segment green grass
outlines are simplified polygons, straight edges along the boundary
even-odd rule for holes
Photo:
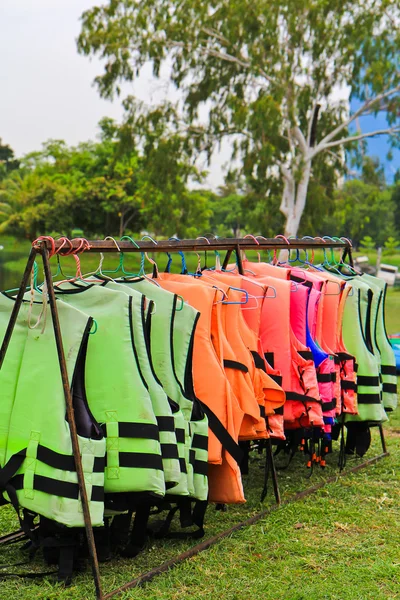
[[[385,312],[386,318],[386,328],[389,335],[395,333],[400,332],[400,288],[396,287],[397,288],[389,288],[386,298]]]
[[[391,599],[399,597],[398,579],[400,566],[400,480],[398,470],[400,458],[400,410],[385,428],[391,456],[355,474],[347,475],[305,499],[278,509],[253,526],[236,533],[205,552],[185,562],[168,573],[158,577],[141,589],[128,591],[120,597],[142,600],[180,600],[218,597],[222,600],[262,598],[266,600],[312,600],[329,599],[342,600]],[[158,540],[151,543],[145,552],[132,561],[117,559],[101,566],[104,590],[108,591],[189,547],[187,542]],[[27,581],[12,578],[0,583],[0,598],[77,599],[93,597],[90,571],[75,577],[72,587],[65,589],[49,580]],[[248,503],[243,506],[231,506],[226,513],[216,512],[211,505],[207,514],[207,537],[216,533],[261,510],[259,499],[262,475],[260,460],[254,459],[245,484]],[[324,471],[316,469],[311,480],[307,479],[303,460],[299,455],[287,471],[279,472],[280,489],[284,499],[336,472],[337,453],[329,457],[329,467]],[[0,531],[7,532],[18,524],[10,507],[2,507],[0,511]],[[21,559],[19,548],[11,546],[2,550],[1,564]],[[377,432],[374,432],[374,443],[367,456],[372,456],[380,451]],[[46,568],[38,556],[31,568],[39,570]],[[353,458],[347,466],[358,463]],[[272,503],[271,492],[266,504]]]

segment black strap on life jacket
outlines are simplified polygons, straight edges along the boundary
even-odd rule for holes
[[[201,475],[207,476],[208,474],[208,462],[199,460],[196,458],[196,454],[194,449],[190,447],[189,454],[189,463],[192,465],[194,473]]]
[[[388,365],[382,365],[381,367],[381,371],[382,375],[390,375],[395,376],[397,375],[397,371],[396,366]]]
[[[345,449],[345,453],[348,455],[355,455],[361,457],[366,453],[370,446],[371,442],[371,432],[368,423],[362,422],[350,422],[346,424],[347,429],[347,433]]]
[[[159,440],[159,425],[144,423],[122,422],[118,422],[118,436],[121,438],[134,438]],[[171,431],[171,426],[169,420],[167,423],[166,419],[170,419],[173,425],[173,417],[164,417],[165,421],[161,421],[161,423],[164,427],[163,431]],[[107,424],[102,424],[101,426],[104,434],[107,438]]]
[[[340,383],[342,391],[343,390],[352,390],[356,392],[357,390],[357,384],[353,381],[343,380],[342,379]]]
[[[317,381],[321,383],[337,382],[336,381],[336,372],[332,372],[330,373],[317,373]]]
[[[151,508],[151,503],[146,503],[137,506],[136,509],[133,525],[128,544],[120,551],[121,556],[128,558],[132,558],[138,555],[145,547],[147,540],[148,521],[150,516]]]
[[[262,370],[266,373],[266,369],[264,361],[261,356],[257,351],[251,350],[251,353],[253,357],[254,363],[256,367],[257,368]]]
[[[199,400],[200,403],[208,419],[208,424],[210,429],[221,443],[225,450],[233,457],[236,462],[240,465],[243,457],[243,453],[238,444],[222,424],[218,418],[208,406]]]
[[[334,409],[337,405],[337,401],[336,398],[332,398],[332,400],[328,402],[322,402],[321,406],[322,412],[327,412]]]
[[[272,352],[265,352],[264,355],[265,359],[268,363],[273,369],[275,368],[274,365],[274,353]]]
[[[397,393],[397,384],[393,383],[383,383],[382,387],[383,391],[383,392],[395,394]]]
[[[237,361],[225,359],[224,358],[223,363],[224,367],[241,371],[245,373],[248,373],[248,369],[246,365]]]
[[[185,497],[176,497],[174,500],[175,505],[169,507],[169,511],[167,516],[162,525],[154,534],[157,539],[162,538],[185,539],[201,539],[204,535],[204,523],[205,513],[208,505],[208,501],[195,500],[192,508],[193,501],[189,498]],[[180,524],[182,529],[186,528],[196,526],[197,530],[185,532],[184,531],[174,532],[169,532],[174,516],[179,511],[180,517]]]
[[[298,353],[303,359],[308,360],[313,360],[313,355],[311,351],[297,351]]]
[[[372,386],[370,387],[379,386],[380,384],[380,380],[379,376],[368,376],[358,375],[357,378],[357,386],[363,386],[367,387]]]
[[[380,404],[381,402],[381,397],[380,393],[371,394],[361,393],[357,392],[357,400],[358,404]]]

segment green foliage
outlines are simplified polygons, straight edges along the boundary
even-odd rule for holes
[[[9,145],[3,144],[0,137],[0,182],[12,171],[19,168],[20,163],[16,158],[15,160],[14,152]]]
[[[0,184],[0,233],[7,232],[32,239],[38,235],[56,230],[67,235],[77,228],[84,230],[86,235],[104,233],[122,235],[126,231],[138,231],[145,229],[159,235],[170,235],[174,232],[183,238],[199,230],[208,229],[209,210],[206,197],[200,192],[190,192],[187,184],[190,179],[201,180],[201,176],[190,162],[178,136],[169,135],[158,121],[158,128],[154,129],[154,115],[141,115],[136,130],[133,122],[126,121],[121,127],[110,119],[104,119],[100,124],[100,141],[83,143],[76,147],[68,147],[63,141],[52,140],[44,144],[43,151],[30,154],[22,160],[20,169],[12,171]],[[129,131],[141,131],[135,138],[127,135]]]
[[[391,236],[385,241],[384,246],[383,253],[387,255],[394,254],[396,251],[399,245],[399,240]]]
[[[392,189],[392,201],[394,205],[394,225],[396,230],[400,232],[400,169],[398,172],[399,178],[395,179],[395,183]]]
[[[370,236],[366,235],[360,241],[360,247],[363,249],[367,250],[371,250],[375,248],[376,246],[374,241]]]
[[[393,221],[394,205],[391,190],[387,189],[382,190],[377,186],[365,183],[360,180],[347,181],[335,194],[332,216],[325,219],[324,228],[331,235],[343,235],[352,239],[356,247],[366,235],[373,240],[375,246],[382,246],[387,237],[393,234]]]

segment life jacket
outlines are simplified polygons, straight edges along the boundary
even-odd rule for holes
[[[355,358],[348,352],[343,343],[341,323],[338,323],[339,314],[343,313],[339,308],[340,300],[343,294],[345,284],[338,278],[327,272],[319,270],[306,270],[295,267],[275,266],[267,263],[243,261],[244,269],[252,271],[259,280],[263,273],[269,273],[277,278],[286,279],[291,279],[299,283],[306,281],[311,282],[321,294],[318,310],[318,316],[315,331],[314,339],[324,352],[333,357],[335,365],[336,377],[336,382],[333,382],[333,392],[332,399],[324,402],[326,413],[330,405],[336,404],[335,412],[337,416],[344,412],[351,414],[357,414],[355,363]],[[332,369],[330,362],[320,364],[319,371],[321,372],[320,379],[329,379],[329,373]],[[325,388],[324,392],[329,396],[330,392]],[[329,383],[325,387],[332,387]],[[330,378],[335,377],[331,373]]]
[[[84,522],[69,427],[67,420],[64,394],[53,328],[49,321],[43,330],[28,328],[29,302],[24,301],[21,306],[7,354],[0,373],[2,431],[0,442],[2,461],[0,473],[0,489],[5,500],[11,502],[18,512],[19,507],[68,527],[84,527]],[[58,313],[75,416],[75,420],[91,518],[93,526],[101,526],[103,522],[104,504],[104,494],[105,440],[102,431],[88,407],[85,389],[85,363],[92,319],[80,311],[60,303]],[[4,336],[15,300],[0,293],[0,340]],[[31,322],[36,322],[42,310],[42,304],[36,300],[32,306]]]
[[[158,503],[159,510],[170,510],[165,521],[157,533],[158,537],[167,537],[172,516],[179,510],[181,527],[185,528],[196,524],[198,528],[196,532],[181,532],[180,536],[201,537],[204,533],[204,518],[207,505],[208,487],[207,466],[208,444],[208,422],[203,410],[195,396],[191,387],[192,340],[194,336],[199,313],[187,305],[174,294],[163,289],[146,278],[136,278],[132,280],[123,280],[118,284],[130,294],[138,294],[139,290],[145,293],[147,299],[152,298],[146,309],[146,330],[147,352],[150,364],[159,384],[163,386],[164,392],[168,391],[168,400],[172,410],[181,473],[178,484],[166,490],[165,502]],[[146,526],[149,512],[145,507],[136,513],[128,556],[137,555],[138,541],[143,548],[146,540]]]
[[[300,272],[308,281],[312,281],[321,294],[318,304],[317,320],[314,327],[315,331],[315,339],[322,349],[334,358],[336,378],[334,385],[334,397],[336,401],[336,415],[338,416],[344,413],[357,414],[356,383],[356,368],[355,357],[349,353],[343,341],[342,328],[343,311],[347,295],[351,290],[346,288],[344,282],[331,274],[323,271],[311,272],[307,271]],[[293,269],[293,273],[298,274],[298,270]]]
[[[223,362],[226,375],[244,413],[239,435],[240,441],[261,439],[268,437],[265,418],[265,408],[264,395],[258,371],[248,344],[248,328],[242,316],[241,305],[243,294],[230,286],[237,284],[241,281],[232,276],[229,280],[230,284],[225,283],[226,279],[222,273],[209,274],[205,272],[201,279],[202,283],[211,280],[210,285],[218,285],[226,295],[224,302],[220,304],[221,323],[224,335],[223,354]]]
[[[312,289],[312,282],[308,281],[301,283],[296,283],[296,289],[292,291],[291,300],[291,322],[293,331],[297,338],[310,349],[311,354],[307,355],[313,360],[315,366],[318,385],[318,389],[321,400],[321,408],[323,413],[324,427],[324,440],[330,441],[331,428],[334,423],[336,408],[336,402],[335,387],[336,377],[334,357],[323,350],[320,345],[316,343],[311,333],[308,322],[309,300]],[[313,304],[317,307],[317,302]]]
[[[168,494],[185,495],[185,488],[195,499],[206,500],[208,491],[207,472],[208,426],[207,418],[194,396],[192,381],[192,366],[193,344],[199,313],[182,302],[177,295],[166,290],[146,279],[142,278],[123,282],[124,286],[144,293],[146,297],[156,302],[155,312],[148,311],[147,319],[150,335],[150,350],[152,363],[156,374],[171,402],[178,445],[181,468],[181,480],[179,486],[168,490]]]
[[[289,269],[282,267],[263,262],[254,262],[246,259],[242,261],[244,272],[247,276],[249,274],[257,278],[261,277],[261,278],[268,275],[280,279],[289,279]]]
[[[307,288],[307,312],[304,317],[306,332],[306,343],[311,349],[316,368],[319,391],[321,397],[324,420],[325,441],[330,441],[330,433],[335,420],[335,416],[340,412],[341,400],[339,359],[334,351],[326,346],[322,337],[318,341],[317,336],[318,315],[321,323],[323,310],[323,295],[326,284],[324,280],[311,271],[293,267],[290,272],[290,279],[299,284],[299,295],[294,294],[291,299],[296,300],[305,294]],[[300,305],[304,306],[304,299]],[[304,337],[300,336],[301,341]]]
[[[165,483],[160,443],[159,428],[163,428],[163,422],[158,423],[152,405],[146,383],[140,368],[132,321],[133,309],[133,299],[125,294],[108,289],[103,286],[71,287],[66,284],[64,288],[60,286],[55,289],[56,296],[64,302],[91,314],[98,324],[98,330],[91,338],[88,348],[85,377],[89,407],[97,421],[101,424],[107,440],[105,479],[105,493],[130,492],[132,503],[138,498],[146,497],[155,499],[164,497],[165,491]],[[122,498],[108,497],[109,504],[117,507]]]
[[[149,328],[151,315],[155,305],[151,299],[146,312],[146,296],[126,285],[122,285],[114,282],[104,282],[107,288],[132,297],[131,310],[131,317],[135,346],[140,369],[150,396],[154,413],[158,422],[163,466],[166,490],[173,488],[180,483],[181,473],[179,458],[177,438],[175,427],[175,422],[168,398],[155,372],[151,357]],[[188,494],[187,485],[183,491]],[[163,423],[170,426],[160,427]]]
[[[376,301],[373,306],[375,309],[371,315],[373,320],[371,334],[374,352],[380,359],[380,366],[382,382],[382,397],[383,405],[386,411],[392,411],[396,409],[397,405],[397,387],[396,362],[394,352],[388,338],[385,326],[385,304],[387,285],[385,281],[379,278],[366,274],[362,274],[362,281],[365,282],[373,288]]]
[[[253,358],[254,365],[253,374],[253,386],[257,396],[264,399],[264,411],[266,416],[272,416],[274,412],[283,406],[285,399],[285,395],[279,383],[268,373],[260,336],[260,324],[262,307],[268,288],[250,278],[241,275],[235,276],[231,274],[218,271],[214,273],[214,277],[238,288],[243,290],[249,294],[249,298],[248,303],[242,305],[241,310],[235,309],[238,313],[238,329],[241,335],[242,339]],[[227,324],[227,329],[234,329],[228,319]],[[259,403],[262,405],[262,399]]]
[[[193,345],[193,383],[196,396],[202,403],[209,419],[208,476],[210,502],[225,503],[241,503],[245,501],[239,464],[243,455],[238,446],[238,432],[244,414],[240,408],[226,378],[219,356],[222,356],[222,347],[216,352],[215,345],[221,345],[221,328],[213,309],[221,295],[217,289],[190,281],[175,281],[164,274],[156,280],[161,287],[180,295],[200,313]]]
[[[241,294],[234,290],[228,285],[205,272],[201,277],[192,279],[185,275],[166,274],[165,277],[172,281],[178,281],[185,285],[191,282],[198,286],[217,288],[224,296],[224,300],[215,302],[212,311],[213,318],[212,337],[215,349],[222,365],[233,395],[243,412],[241,419],[237,421],[239,428],[236,432],[238,439],[243,440],[259,439],[267,436],[265,419],[261,415],[261,411],[253,385],[253,374],[255,369],[253,359],[240,334],[240,308]]]
[[[283,279],[276,279],[269,276],[261,277],[260,280],[272,286],[276,291],[276,298],[268,303],[264,303],[261,322],[261,339],[267,361],[282,373],[282,386],[286,394],[286,401],[284,407],[285,428],[298,428],[311,426],[318,427],[323,427],[323,420],[315,368],[309,348],[300,342],[293,333],[290,318],[290,308],[292,283]]]
[[[381,400],[380,374],[379,363],[373,351],[370,328],[370,313],[373,294],[370,288],[359,279],[354,277],[351,282],[351,287],[355,292],[347,295],[344,309],[342,331],[344,343],[349,352],[356,357],[358,367],[357,374],[357,395],[358,415],[346,414],[346,422],[358,422],[362,421],[374,424],[387,420]],[[362,314],[368,315],[366,319],[362,319]]]
[[[200,313],[182,300],[182,309],[175,312],[173,332],[174,363],[178,380],[182,383],[186,397],[191,399],[193,404],[189,422],[191,441],[189,453],[189,462],[193,467],[194,489],[194,498],[204,501],[208,498],[208,419],[195,394],[193,379],[193,354],[195,333]]]
[[[356,362],[356,357],[349,352],[343,338],[343,317],[348,295],[353,293],[351,286],[347,285],[341,290],[339,305],[337,322],[336,343],[336,357],[335,361],[338,365],[339,369],[340,385],[340,413],[337,409],[337,415],[351,414],[355,415],[358,414],[357,387],[357,370],[358,366]]]

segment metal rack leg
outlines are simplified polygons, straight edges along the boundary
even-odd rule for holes
[[[382,424],[379,425],[379,430],[381,442],[382,448],[383,453],[387,453],[387,449],[386,442],[383,429]]]
[[[4,337],[0,351],[0,369],[1,369],[7,350],[15,325],[22,302],[23,296],[25,292],[33,265],[37,254],[36,250],[32,248],[30,252],[19,290],[17,296]]]
[[[224,271],[225,270],[226,270],[229,263],[230,258],[233,251],[231,248],[230,250],[228,250],[225,256],[222,267]]]
[[[64,351],[62,341],[62,337],[58,314],[49,261],[49,256],[47,248],[43,245],[41,248],[45,277],[48,293],[58,357],[64,392],[67,417],[70,429],[70,434],[77,475],[82,507],[91,564],[97,599],[102,600],[103,596],[101,588],[101,582],[93,531],[90,514],[88,498],[85,483],[81,459],[73,406]]]
[[[277,473],[275,465],[273,453],[272,448],[272,444],[270,439],[266,439],[266,448],[267,460],[269,461],[270,471],[272,476],[272,480],[275,498],[277,504],[280,505],[281,501],[278,483]]]

